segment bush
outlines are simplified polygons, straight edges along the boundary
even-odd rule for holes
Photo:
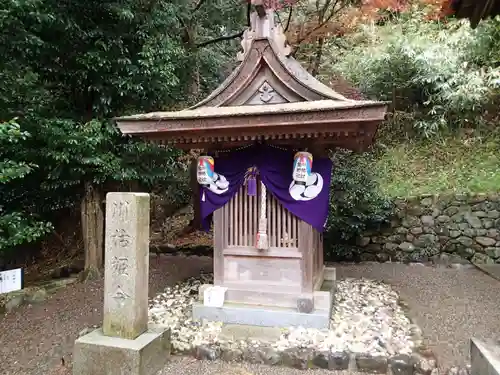
[[[498,96],[498,90],[500,86],[497,47],[500,43],[500,23],[497,19],[485,22],[476,30],[472,30],[466,21],[451,21],[447,24],[426,20],[421,9],[415,8],[411,12],[405,13],[392,22],[380,27],[374,26],[362,26],[358,36],[352,38],[353,48],[349,49],[330,69],[334,69],[358,86],[368,96],[379,99],[393,101],[396,110],[410,114],[410,123],[416,133],[427,137],[443,132],[465,127],[477,127],[486,123],[483,115],[491,106],[492,101]]]
[[[373,168],[369,158],[371,154],[355,154],[349,151],[338,151],[332,158],[334,164],[330,196],[330,212],[324,236],[325,259],[334,260],[357,260],[358,255],[356,247],[356,241],[360,234],[367,230],[376,228],[387,223],[392,211],[392,204],[378,192],[377,185],[370,172]]]
[[[52,229],[51,224],[42,220],[33,213],[24,211],[19,206],[16,210],[3,206],[7,203],[6,192],[10,190],[9,182],[16,180],[21,180],[27,175],[32,172],[36,165],[23,161],[18,161],[10,159],[5,151],[9,150],[19,144],[19,142],[31,136],[27,132],[23,132],[15,121],[11,121],[6,123],[0,123],[0,202],[4,203],[0,205],[0,258],[3,253],[12,248],[23,243],[32,242],[40,238]]]

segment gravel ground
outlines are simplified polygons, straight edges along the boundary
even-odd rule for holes
[[[165,369],[157,375],[179,375],[179,369],[182,369],[182,375],[365,375],[367,374],[355,373],[346,371],[310,370],[299,370],[276,366],[272,367],[261,365],[255,365],[246,363],[234,364],[217,361],[212,362],[206,361],[199,361],[186,357],[178,357],[173,359]]]
[[[500,335],[500,313],[499,304],[500,282],[475,268],[461,269],[415,265],[385,264],[344,265],[337,268],[337,278],[352,277],[363,277],[375,279],[391,284],[409,306],[411,315],[422,330],[429,346],[437,356],[439,367],[446,369],[454,365],[463,366],[469,362],[469,338],[474,337],[485,339],[497,339]]]
[[[337,268],[337,277],[371,278],[391,284],[407,303],[413,316],[429,340],[429,345],[437,355],[440,367],[447,368],[455,364],[464,365],[468,359],[468,341],[471,336],[486,339],[500,336],[498,300],[500,282],[475,269],[452,269],[394,264],[366,264],[362,265],[342,265]],[[24,306],[0,319],[0,375],[62,375],[70,374],[72,347],[78,333],[85,327],[101,324],[103,295],[102,280],[91,283],[71,285],[59,291],[45,302],[34,306]],[[199,362],[189,358],[175,358],[159,375],[178,374],[181,368],[183,375],[203,374],[208,375],[306,375],[310,372],[275,367]],[[188,257],[151,257],[150,296],[154,296],[164,288],[190,276],[196,276],[202,270],[210,271],[211,258]],[[336,373],[314,370],[315,375]],[[60,366],[62,357],[67,366]]]
[[[411,355],[415,346],[415,335],[420,336],[420,329],[412,323],[399,303],[399,295],[388,285],[375,280],[346,278],[337,282],[331,318],[332,328],[319,330],[311,328],[291,327],[275,337],[263,337],[246,340],[236,340],[223,334],[223,325],[219,322],[196,322],[192,320],[192,307],[197,298],[197,293],[201,285],[214,283],[212,275],[203,275],[167,288],[150,302],[149,317],[151,323],[171,327],[172,349],[177,353],[189,351],[201,345],[208,347],[220,348],[222,352],[238,348],[243,352],[247,352],[249,347],[260,345],[267,348],[278,356],[287,349],[308,348],[320,352],[329,351],[333,353],[347,352],[369,354],[376,357],[389,357],[399,354]]]

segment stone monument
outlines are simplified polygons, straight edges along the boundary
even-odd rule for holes
[[[144,375],[155,374],[165,366],[170,354],[170,331],[161,327],[148,325],[149,235],[149,209],[150,201],[149,194],[141,193],[108,193],[106,201],[104,309],[103,327],[77,339],[75,343],[73,375]]]

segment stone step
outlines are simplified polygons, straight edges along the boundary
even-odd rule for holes
[[[470,350],[471,358],[471,375],[500,375],[500,346],[498,342],[489,341],[487,342],[482,341],[472,337]]]

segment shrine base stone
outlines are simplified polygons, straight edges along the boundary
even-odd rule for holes
[[[330,322],[330,315],[328,310],[313,310],[312,313],[301,313],[294,309],[280,308],[260,306],[255,306],[239,304],[230,304],[226,303],[223,307],[213,307],[205,306],[202,302],[198,302],[193,305],[193,320],[200,320],[205,319],[209,321],[214,321],[231,324],[271,327],[283,327],[300,326],[305,328],[328,329]]]
[[[100,328],[77,339],[75,343],[73,358],[73,375],[153,375],[166,366],[170,356],[170,330],[160,327],[152,326],[144,333],[132,340],[115,337],[105,336]]]
[[[471,357],[471,375],[500,375],[500,346],[498,343],[490,342],[484,342],[473,338],[471,341],[470,353]]]

